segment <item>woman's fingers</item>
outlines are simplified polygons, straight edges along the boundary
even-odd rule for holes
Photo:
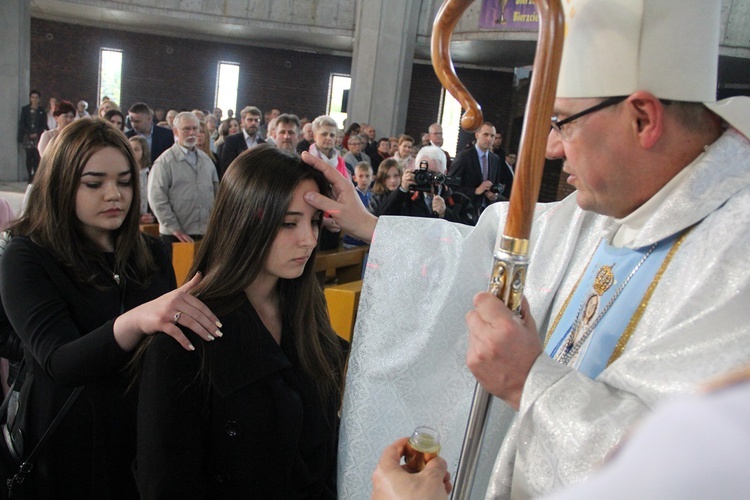
[[[181,330],[177,326],[168,324],[163,328],[163,332],[172,337],[185,349],[194,352],[195,348],[191,342],[187,338]]]
[[[193,288],[200,282],[202,278],[202,274],[200,272],[196,272],[196,274],[188,281],[177,289],[185,292],[189,292]]]
[[[192,295],[182,294],[177,301],[172,304],[174,308],[175,312],[167,321],[171,318],[173,323],[189,328],[202,338],[209,341],[222,336],[223,334],[219,328],[221,324],[218,319],[204,303]],[[176,321],[174,321],[178,311],[180,314]]]

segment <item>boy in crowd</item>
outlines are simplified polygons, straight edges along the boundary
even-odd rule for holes
[[[371,183],[372,185],[373,174],[372,166],[366,162],[359,162],[354,169],[354,181],[356,185],[356,191],[365,207],[369,206],[370,199],[372,195],[370,189]],[[343,243],[345,247],[349,247],[366,245],[367,243],[357,239],[347,234],[344,237]]]

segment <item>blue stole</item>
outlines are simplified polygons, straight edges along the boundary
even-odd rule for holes
[[[680,237],[679,233],[657,243],[652,251],[650,246],[637,249],[611,247],[606,239],[602,240],[584,272],[565,310],[557,322],[544,351],[551,357],[561,359],[567,350],[574,353],[575,349],[570,349],[570,339],[584,339],[586,330],[591,329],[590,333],[576,354],[568,360],[568,364],[593,379],[604,370],[619,340],[674,243]],[[640,268],[626,281],[640,262]],[[650,249],[652,253],[644,260]],[[620,294],[612,301],[616,293]]]

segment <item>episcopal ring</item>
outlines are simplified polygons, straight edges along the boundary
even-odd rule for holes
[[[173,319],[174,319],[174,323],[177,324],[182,313],[178,311],[174,316]]]

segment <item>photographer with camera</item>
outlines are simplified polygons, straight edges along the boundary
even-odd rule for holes
[[[491,150],[496,133],[495,126],[486,121],[475,133],[476,142],[475,146],[459,153],[453,163],[449,175],[461,179],[460,185],[454,189],[470,198],[476,210],[475,220],[486,207],[497,201],[505,201],[509,200],[513,179],[513,171]]]
[[[452,191],[451,186],[458,186],[461,180],[445,175],[445,156],[442,150],[435,146],[425,146],[419,150],[415,162],[418,170],[406,170],[401,179],[401,185],[389,194],[387,198],[383,201],[379,211],[379,215],[397,215],[421,217],[441,218],[453,222],[457,222],[473,226],[476,221],[476,211],[469,198],[461,193]]]

